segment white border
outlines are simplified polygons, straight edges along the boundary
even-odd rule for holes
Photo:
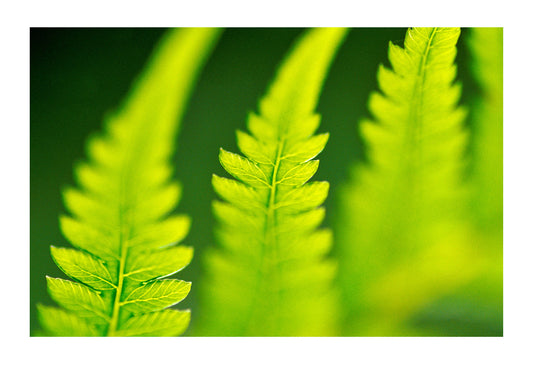
[[[531,278],[533,248],[530,235],[533,229],[531,220],[533,188],[531,183],[532,115],[531,47],[528,39],[530,12],[525,1],[450,1],[433,3],[428,1],[261,1],[100,1],[65,1],[23,1],[3,3],[1,13],[1,89],[2,119],[0,140],[2,231],[2,338],[3,370],[19,376],[32,371],[41,375],[111,375],[116,373],[138,375],[191,373],[195,375],[350,375],[360,371],[365,376],[408,375],[413,376],[521,375],[531,374],[530,354],[532,329]],[[29,27],[34,26],[144,26],[428,26],[503,26],[505,37],[505,164],[505,315],[504,338],[199,338],[116,339],[28,338],[29,246]]]

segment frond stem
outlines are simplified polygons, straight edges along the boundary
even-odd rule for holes
[[[125,231],[121,231],[121,237],[120,242],[121,248],[119,265],[118,284],[114,301],[112,315],[110,323],[108,330],[107,336],[114,336],[118,325],[121,303],[121,298],[124,284],[125,272],[126,257],[128,248],[127,243],[128,238]]]
[[[265,213],[266,217],[264,232],[264,249],[261,260],[260,273],[258,285],[260,291],[265,281],[265,276],[268,275],[270,284],[277,286],[274,282],[276,278],[275,270],[271,269],[272,261],[277,261],[279,257],[277,250],[277,240],[275,232],[276,226],[276,211],[278,208],[276,205],[277,181],[277,177],[282,159],[282,155],[285,145],[285,138],[278,139],[278,144],[274,166],[271,178],[271,182],[267,208]],[[272,308],[277,308],[279,305],[279,298],[277,293],[269,295],[271,298]],[[249,330],[254,324],[252,318],[254,309],[250,309],[250,318],[247,324]],[[271,323],[278,323],[274,319]],[[256,297],[262,297],[259,293]],[[275,317],[277,313],[271,313]]]
[[[423,98],[424,86],[426,78],[427,64],[428,57],[438,28],[432,28],[431,34],[428,38],[418,69],[418,75],[415,86],[413,89],[413,105],[410,112],[410,122],[413,126],[407,128],[408,135],[407,142],[405,146],[405,153],[408,157],[408,161],[405,167],[405,174],[412,189],[407,191],[408,194],[416,195],[413,191],[412,183],[416,181],[414,176],[417,170],[412,166],[414,165],[413,161],[422,161],[422,151],[419,144],[421,137],[423,125],[421,123],[421,109],[423,105]],[[416,153],[416,157],[412,155]]]

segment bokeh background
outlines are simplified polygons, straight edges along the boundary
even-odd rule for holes
[[[156,42],[165,30],[160,28],[122,28],[74,29],[32,28],[30,34],[30,334],[34,334],[39,328],[35,307],[37,303],[54,304],[46,292],[45,276],[65,277],[50,257],[49,245],[68,246],[67,242],[59,232],[58,215],[64,212],[60,192],[63,187],[73,184],[72,170],[74,162],[84,158],[84,145],[88,135],[99,130],[106,113],[116,108],[127,93],[133,80],[142,69]],[[194,284],[201,272],[201,253],[213,243],[211,201],[216,197],[211,187],[211,173],[225,174],[218,161],[219,146],[236,153],[235,128],[245,129],[246,113],[253,110],[273,76],[278,64],[302,30],[297,28],[228,28],[224,33],[200,76],[183,120],[175,156],[176,176],[183,184],[183,196],[177,211],[192,217],[192,228],[184,243],[195,247],[195,257],[191,265],[178,274],[178,278],[194,282],[192,292],[178,307],[192,309],[194,326],[194,311],[197,306],[197,291]],[[321,132],[330,132],[329,144],[320,156],[321,165],[315,178],[331,182],[330,194],[325,204],[327,209],[326,226],[331,225],[334,218],[338,187],[347,179],[350,165],[357,160],[364,159],[364,149],[357,130],[357,121],[368,114],[366,107],[369,92],[377,89],[376,74],[379,63],[386,63],[388,42],[403,43],[406,28],[353,28],[339,51],[326,81],[318,108],[322,116]],[[468,104],[476,90],[467,66],[468,54],[465,42],[466,29],[458,42],[458,78],[463,84],[463,102]],[[497,313],[478,326],[485,335],[501,334],[501,322]],[[447,308],[439,307],[436,315]]]

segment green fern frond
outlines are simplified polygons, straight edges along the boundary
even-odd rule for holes
[[[306,183],[316,172],[319,162],[312,159],[323,150],[329,134],[314,135],[321,117],[314,112],[326,74],[333,58],[346,33],[343,28],[323,28],[309,31],[301,38],[280,68],[265,97],[260,101],[258,114],[251,113],[248,118],[248,133],[237,131],[237,144],[245,157],[221,149],[219,158],[222,165],[235,179],[212,176],[214,189],[223,200],[214,202],[213,209],[219,224],[217,237],[222,250],[213,251],[206,256],[206,277],[202,287],[203,300],[201,334],[220,336],[267,336],[322,335],[331,333],[333,297],[330,286],[336,266],[326,257],[331,245],[331,231],[317,229],[324,217],[324,209],[320,206],[326,198],[329,186],[327,182]]]
[[[457,220],[462,218],[465,190],[462,180],[466,134],[463,128],[466,111],[457,105],[461,94],[461,86],[454,82],[456,75],[456,43],[460,34],[460,28],[412,28],[407,31],[404,48],[389,43],[389,56],[392,69],[380,66],[378,72],[378,82],[382,93],[374,93],[370,96],[369,107],[374,119],[360,122],[361,132],[366,143],[368,163],[358,165],[353,172],[351,183],[343,190],[340,204],[342,216],[338,224],[339,273],[345,311],[344,325],[347,332],[354,335],[401,335],[400,324],[411,314],[439,295],[470,279],[479,267],[461,268],[471,261],[472,255],[464,248],[468,238],[467,227]]]
[[[61,308],[39,305],[39,316],[42,325],[49,335],[64,336],[173,336],[181,334],[187,328],[191,312],[167,309],[185,298],[190,290],[191,283],[173,279],[161,279],[186,267],[192,258],[192,248],[176,245],[187,235],[190,221],[186,216],[170,215],[180,199],[180,186],[175,182],[170,181],[172,173],[170,161],[179,124],[196,78],[219,34],[217,29],[183,29],[168,31],[143,74],[133,87],[130,96],[118,112],[107,120],[104,132],[91,138],[87,145],[88,161],[76,166],[75,173],[79,187],[63,190],[64,203],[71,215],[60,217],[61,232],[76,249],[51,247],[52,257],[61,270],[74,281],[47,277],[48,291]]]
[[[416,326],[422,326],[426,330],[431,327],[442,329],[440,335],[467,336],[503,336],[503,330],[503,28],[474,28],[468,30],[467,41],[470,48],[470,65],[471,71],[478,85],[478,90],[472,104],[470,120],[472,124],[470,171],[468,177],[470,210],[468,216],[471,223],[472,244],[468,247],[476,251],[480,257],[471,265],[482,269],[476,278],[423,309],[412,321]],[[449,321],[450,312],[454,319],[453,323]]]

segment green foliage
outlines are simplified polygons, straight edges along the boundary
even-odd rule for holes
[[[472,133],[470,159],[470,170],[467,176],[467,184],[469,188],[466,217],[469,227],[470,243],[462,245],[478,255],[477,260],[462,268],[474,269],[480,270],[475,279],[456,288],[453,292],[438,299],[415,316],[411,321],[422,333],[432,335],[431,328],[440,329],[438,335],[469,336],[503,336],[503,162],[503,28],[473,28],[468,31],[467,42],[470,49],[470,69],[479,87],[471,107],[470,118]]]
[[[341,206],[342,217],[338,222],[339,279],[345,306],[344,323],[346,334],[363,335],[413,335],[403,326],[408,317],[436,298],[471,280],[482,268],[482,263],[478,261],[464,217],[466,188],[463,183],[464,155],[467,135],[463,128],[466,112],[458,106],[462,86],[454,82],[456,74],[455,57],[460,28],[412,28],[407,31],[404,48],[389,44],[389,59],[393,69],[379,66],[378,81],[381,92],[370,95],[369,108],[375,120],[361,121],[361,132],[367,144],[367,163],[355,166],[351,183],[342,191]]]
[[[158,47],[143,75],[135,84],[128,99],[116,113],[107,120],[104,132],[91,138],[87,145],[88,161],[76,166],[75,173],[79,188],[69,188],[63,191],[64,202],[71,215],[60,217],[61,232],[76,249],[51,247],[51,253],[54,260],[64,273],[75,281],[47,277],[48,291],[61,308],[39,306],[39,318],[48,335],[67,336],[169,336],[181,334],[188,326],[191,313],[167,308],[185,299],[192,283],[174,279],[161,279],[183,269],[192,259],[192,248],[176,246],[187,234],[190,221],[186,216],[170,215],[180,199],[180,185],[170,181],[172,173],[170,161],[179,124],[196,78],[219,34],[216,29],[185,29],[170,31]]]
[[[205,257],[206,271],[202,284],[203,302],[199,334],[221,336],[302,336],[331,334],[335,314],[332,282],[336,265],[326,256],[331,246],[331,231],[317,228],[324,218],[325,211],[321,206],[327,196],[329,186],[327,182],[306,183],[318,170],[318,161],[313,159],[324,147],[328,139],[327,133],[313,136],[320,123],[320,116],[314,112],[326,74],[333,58],[346,33],[344,28],[323,28],[309,31],[297,43],[280,68],[265,97],[260,101],[258,114],[251,113],[248,118],[248,133],[237,131],[237,144],[245,157],[220,149],[220,164],[236,179],[213,176],[213,187],[223,201],[214,201],[213,209],[219,225],[216,233],[221,249],[209,252]]]
[[[257,111],[248,115],[246,131],[235,131],[239,154],[219,149],[219,162],[232,178],[213,175],[211,183],[219,199],[212,203],[218,247],[203,253],[201,273],[192,280],[200,282],[199,310],[194,309],[192,335],[229,336],[293,336],[502,335],[503,153],[503,34],[502,28],[473,28],[466,35],[471,54],[470,67],[479,89],[468,114],[459,104],[462,88],[456,81],[456,49],[460,28],[409,28],[402,47],[389,43],[390,68],[380,65],[377,75],[380,92],[371,94],[368,105],[372,117],[359,122],[365,160],[352,168],[349,181],[337,190],[334,171],[327,172],[335,194],[339,194],[339,211],[333,214],[335,233],[321,227],[326,213],[323,205],[330,189],[330,182],[309,182],[319,169],[318,157],[329,140],[329,133],[316,134],[322,117],[315,110],[330,66],[348,31],[343,28],[316,28],[308,31],[299,39],[280,66]],[[87,142],[88,159],[74,167],[77,186],[63,189],[63,199],[69,214],[60,217],[61,232],[73,247],[51,247],[51,258],[70,280],[46,277],[48,292],[59,307],[37,305],[44,336],[176,336],[185,332],[191,319],[190,311],[171,308],[189,296],[191,282],[169,278],[191,264],[194,249],[180,244],[189,232],[190,218],[173,213],[181,196],[181,186],[173,181],[170,161],[187,100],[202,67],[220,33],[214,29],[184,29],[167,33],[124,105],[107,120],[105,129]],[[199,236],[207,243],[209,230],[200,228]],[[342,169],[344,159],[333,165]],[[348,97],[336,92],[336,100]],[[335,130],[337,140],[345,135]],[[204,202],[202,194],[193,199]]]
[[[480,90],[480,94],[472,107],[473,138],[472,167],[472,179],[474,188],[472,194],[472,200],[477,223],[489,233],[501,233],[503,229],[503,28],[473,28],[470,33],[469,44],[471,52],[471,70]]]
[[[472,107],[472,122],[473,126],[472,171],[471,181],[472,187],[471,203],[473,208],[474,220],[478,230],[479,247],[484,256],[488,258],[486,270],[476,282],[480,289],[475,290],[474,300],[470,299],[471,312],[478,312],[480,307],[485,307],[484,314],[491,316],[487,322],[487,327],[496,329],[491,332],[499,336],[503,335],[503,141],[503,28],[472,28],[469,41],[472,57],[471,70],[481,90],[480,95]]]

